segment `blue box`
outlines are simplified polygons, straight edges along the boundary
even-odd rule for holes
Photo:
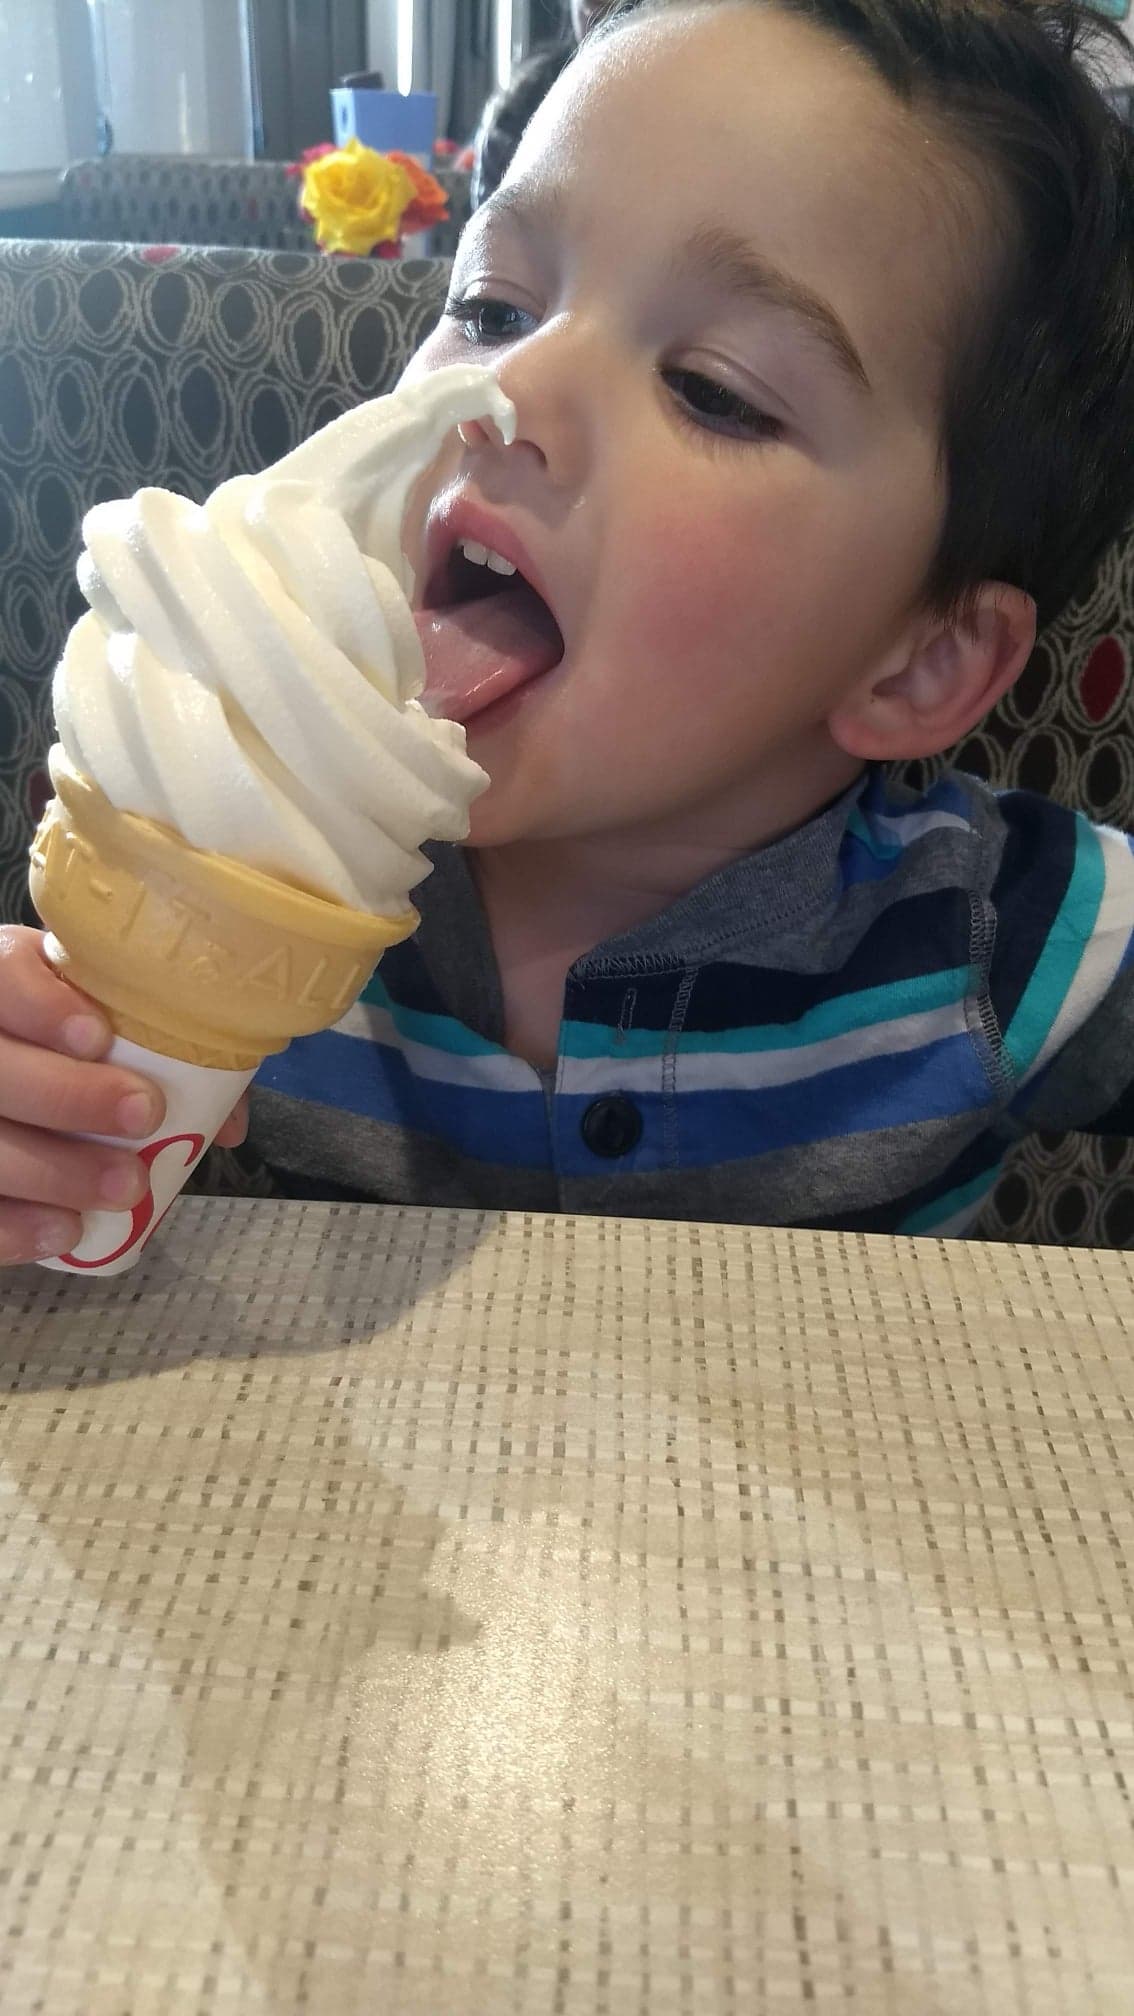
[[[436,136],[437,98],[435,93],[420,92],[404,95],[393,91],[336,86],[331,93],[334,140],[341,147],[352,137],[383,153],[393,148],[419,157],[428,165]]]

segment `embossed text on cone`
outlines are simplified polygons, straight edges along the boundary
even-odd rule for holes
[[[215,1069],[248,1070],[293,1039],[334,1024],[358,996],[384,950],[412,932],[419,918],[412,908],[398,917],[376,916],[325,900],[224,857],[192,848],[164,826],[115,809],[90,780],[58,764],[57,797],[50,802],[33,843],[29,884],[35,908],[56,942],[50,949],[57,970],[101,1003],[116,1033],[151,1050]]]

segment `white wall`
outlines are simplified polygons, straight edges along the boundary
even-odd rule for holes
[[[237,0],[92,0],[91,10],[99,104],[111,121],[116,152],[150,152],[245,157],[252,153],[251,94],[243,8]]]
[[[397,0],[367,0],[367,68],[382,71],[388,89],[397,89]]]
[[[68,159],[67,132],[55,9],[45,4],[29,5],[27,0],[0,0],[0,174],[21,174],[36,170],[57,169]]]

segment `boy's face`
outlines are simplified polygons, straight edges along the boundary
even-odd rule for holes
[[[427,605],[467,596],[473,570],[448,558],[455,537],[520,549],[564,637],[561,662],[466,720],[470,750],[493,781],[474,809],[473,844],[687,830],[711,844],[744,845],[804,819],[862,767],[836,746],[827,717],[892,659],[919,616],[919,595],[940,531],[944,499],[938,452],[943,362],[955,296],[949,236],[958,209],[932,202],[934,159],[929,137],[862,65],[805,22],[742,2],[641,21],[582,55],[537,113],[500,194],[472,219],[458,252],[448,314],[409,368],[411,377],[462,360],[488,365],[517,408],[513,446],[475,428],[451,449],[407,521],[407,549]]]

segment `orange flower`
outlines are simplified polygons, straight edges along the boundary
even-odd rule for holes
[[[305,162],[298,206],[314,221],[316,241],[324,251],[367,254],[380,245],[401,239],[406,212],[415,199],[415,183],[401,160],[379,154],[352,137],[342,149],[333,149]]]
[[[390,150],[388,159],[403,168],[413,184],[413,195],[402,220],[402,233],[408,233],[428,229],[448,219],[449,213],[447,196],[439,182],[409,155],[399,150]]]

